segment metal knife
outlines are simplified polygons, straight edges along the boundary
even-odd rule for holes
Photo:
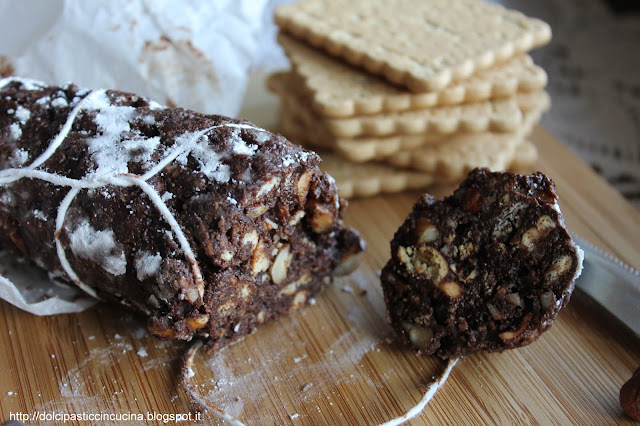
[[[573,240],[584,252],[583,270],[580,276],[576,281],[576,285],[592,297],[624,323],[636,333],[640,335],[640,273],[636,270],[590,243],[571,233]]]

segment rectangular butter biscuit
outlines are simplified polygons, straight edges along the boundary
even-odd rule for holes
[[[426,146],[455,141],[463,132],[448,134],[430,133],[376,137],[338,138],[328,132],[326,128],[321,125],[322,121],[299,97],[291,96],[287,93],[281,96],[281,105],[286,113],[283,118],[283,122],[295,120],[303,124],[308,130],[308,140],[315,146],[333,150],[350,161],[359,162],[382,159],[402,151],[411,150]],[[549,108],[550,100],[547,92],[541,92],[534,98],[528,99],[528,102],[523,102],[523,110],[525,114],[525,127],[513,130],[522,134],[529,132],[544,111]],[[268,85],[273,89],[274,82],[281,79],[268,79]]]
[[[280,5],[275,12],[275,20],[281,30],[309,43],[368,71],[384,77],[390,82],[404,86],[415,92],[439,91],[455,80],[467,78],[478,70],[488,68],[494,64],[547,43],[551,38],[551,27],[541,20],[528,17],[519,12],[506,9],[500,5],[476,0],[391,0],[383,1],[355,0],[342,1],[318,0],[301,0],[294,3]]]
[[[346,118],[327,118],[309,111],[315,116],[315,120],[332,135],[338,138],[350,138],[362,136],[380,136],[396,134],[449,134],[459,132],[511,132],[516,130],[522,122],[522,110],[536,104],[541,91],[526,93],[518,93],[512,96],[493,100],[488,100],[458,105],[441,106],[423,109],[355,116]],[[305,95],[298,78],[292,72],[280,72],[270,76],[267,83],[269,88],[282,97],[295,97],[303,107],[310,110],[310,102]]]
[[[410,168],[430,173],[436,173],[447,179],[455,179],[462,178],[472,169],[476,167],[487,167],[497,170],[504,170],[516,159],[516,154],[539,120],[546,107],[535,111],[531,111],[526,114],[524,124],[518,132],[497,134],[493,133],[462,134],[448,140],[448,142],[406,151],[400,151],[384,159],[385,162],[397,167]]]
[[[390,83],[380,77],[366,72],[334,58],[322,51],[297,40],[287,34],[279,33],[278,40],[292,64],[292,71],[300,76],[305,90],[309,95],[314,109],[318,114],[336,118],[395,111],[419,109],[442,105],[452,105],[510,96],[518,92],[538,91],[546,86],[548,80],[546,72],[534,63],[529,55],[521,54],[485,70],[481,70],[468,78],[455,83],[439,91],[413,93],[402,87]]]

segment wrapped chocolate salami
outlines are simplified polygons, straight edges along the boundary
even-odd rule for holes
[[[147,314],[149,330],[157,336],[188,340],[196,336],[204,336],[208,349],[216,349],[234,338],[254,330],[256,325],[299,307],[330,283],[333,275],[351,270],[364,246],[356,231],[344,227],[341,217],[346,204],[339,197],[332,178],[318,169],[320,157],[248,122],[176,108],[167,108],[140,96],[111,90],[90,91],[71,85],[51,87],[32,80],[9,78],[0,80],[0,248],[11,250],[58,278],[72,283],[96,298],[122,303]]]

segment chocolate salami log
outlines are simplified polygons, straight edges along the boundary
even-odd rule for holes
[[[417,202],[404,224],[398,229],[391,244],[391,258],[383,270],[381,277],[389,321],[406,342],[423,354],[435,354],[443,358],[459,357],[478,350],[499,351],[530,344],[550,327],[561,309],[568,303],[582,266],[582,252],[573,242],[566,228],[558,204],[553,182],[544,174],[520,175],[507,172],[493,172],[487,169],[474,169],[452,195],[440,201],[426,194]]]
[[[21,255],[54,276],[73,283],[95,297],[128,305],[147,314],[149,330],[157,336],[188,340],[198,335],[205,338],[209,349],[217,348],[236,337],[252,331],[256,325],[299,307],[330,283],[334,274],[349,272],[364,245],[355,231],[344,227],[341,219],[346,203],[339,198],[332,178],[318,170],[319,156],[248,122],[163,106],[133,94],[107,90],[90,91],[71,85],[53,88],[27,79],[7,78],[0,83],[0,246]]]

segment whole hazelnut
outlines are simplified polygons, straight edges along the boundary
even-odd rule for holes
[[[640,368],[638,368],[631,377],[622,387],[620,391],[620,403],[626,414],[631,418],[640,422]]]

